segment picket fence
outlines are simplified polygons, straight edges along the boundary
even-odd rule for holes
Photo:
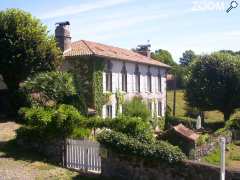
[[[82,170],[86,172],[102,173],[101,172],[101,165],[100,148],[100,144],[97,142],[88,140],[84,140],[66,139],[65,150],[65,152],[63,158],[63,164],[68,168],[78,170]]]

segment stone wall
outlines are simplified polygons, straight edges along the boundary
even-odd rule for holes
[[[207,155],[212,152],[212,151],[216,149],[216,148],[219,144],[219,140],[220,136],[219,137],[211,138],[210,142],[209,142],[206,144],[204,144],[200,146],[196,146],[194,150],[192,151],[195,151],[191,153],[189,157],[191,159],[197,160],[202,158],[202,157]],[[225,134],[226,144],[230,144],[232,141],[232,135],[226,135]]]
[[[64,150],[63,148],[64,146],[64,141],[59,139],[54,139],[50,141],[31,141],[27,141],[24,139],[17,139],[17,143],[21,146],[26,148],[29,149],[33,150],[45,156],[49,161],[54,162],[60,164],[62,163],[62,158]]]
[[[113,179],[113,178],[125,180],[215,180],[219,179],[219,173],[220,169],[218,167],[214,166],[197,163],[190,161],[186,161],[180,164],[170,165],[153,160],[150,161],[139,158],[126,156],[127,155],[120,155],[109,151],[102,159],[102,175],[109,178]],[[227,170],[226,175],[226,180],[240,180],[240,168],[239,171]]]

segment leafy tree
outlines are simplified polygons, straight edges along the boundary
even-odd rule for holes
[[[152,58],[158,61],[162,62],[171,66],[174,66],[178,64],[173,60],[171,53],[166,50],[160,49],[158,50],[157,50],[153,53],[151,55]]]
[[[195,61],[192,66],[189,80],[187,84],[186,93],[186,98],[190,106],[198,108],[203,111],[217,110],[221,111],[224,115],[224,120],[227,121],[234,112],[236,108],[240,108],[240,56],[234,56],[228,53],[219,52],[209,55],[200,56],[198,61]]]
[[[190,50],[186,50],[183,54],[181,58],[180,59],[180,65],[183,66],[189,66],[189,64],[193,62],[193,61],[196,57],[195,53],[193,52],[195,51]]]
[[[61,61],[61,51],[57,48],[56,43],[53,37],[48,35],[47,27],[42,24],[39,20],[35,18],[30,14],[21,10],[17,9],[8,9],[4,11],[0,11],[0,74],[2,74],[4,80],[10,92],[15,92],[19,87],[19,83],[23,81],[28,77],[36,73],[37,72],[53,70],[58,66]]]
[[[85,114],[87,110],[86,103],[85,105],[84,97],[78,91],[74,83],[73,77],[70,73],[57,71],[54,71],[50,72],[46,72],[40,73],[30,78],[29,78],[21,84],[21,89],[26,95],[30,101],[29,101],[31,105],[44,106],[51,106],[61,104],[61,103],[73,105],[75,107],[83,114]]]

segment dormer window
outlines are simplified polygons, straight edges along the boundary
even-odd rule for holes
[[[135,90],[136,92],[140,92],[140,74],[139,67],[140,66],[136,65],[134,74],[135,78]]]
[[[110,61],[107,62],[106,73],[105,71],[106,77],[106,91],[108,91],[112,92],[112,70],[111,72],[112,68],[112,65]]]
[[[152,76],[150,71],[150,67],[148,67],[147,78],[147,90],[148,92],[152,92]]]
[[[124,62],[122,69],[121,74],[122,72],[122,91],[127,92],[127,72],[126,67]]]

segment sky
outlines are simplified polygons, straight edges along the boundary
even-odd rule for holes
[[[44,24],[48,26],[50,34],[54,34],[55,22],[70,21],[71,36],[73,41],[83,39],[129,49],[134,48],[140,44],[146,44],[150,42],[152,51],[159,49],[166,49],[171,53],[175,61],[178,62],[184,51],[191,49],[198,54],[209,53],[223,49],[228,49],[236,51],[240,50],[240,6],[234,8],[227,14],[226,10],[230,5],[232,0],[173,0],[169,1],[163,0],[50,0],[1,0],[0,6],[0,10],[4,10],[7,8],[19,8],[29,12],[34,16],[40,19]]]

